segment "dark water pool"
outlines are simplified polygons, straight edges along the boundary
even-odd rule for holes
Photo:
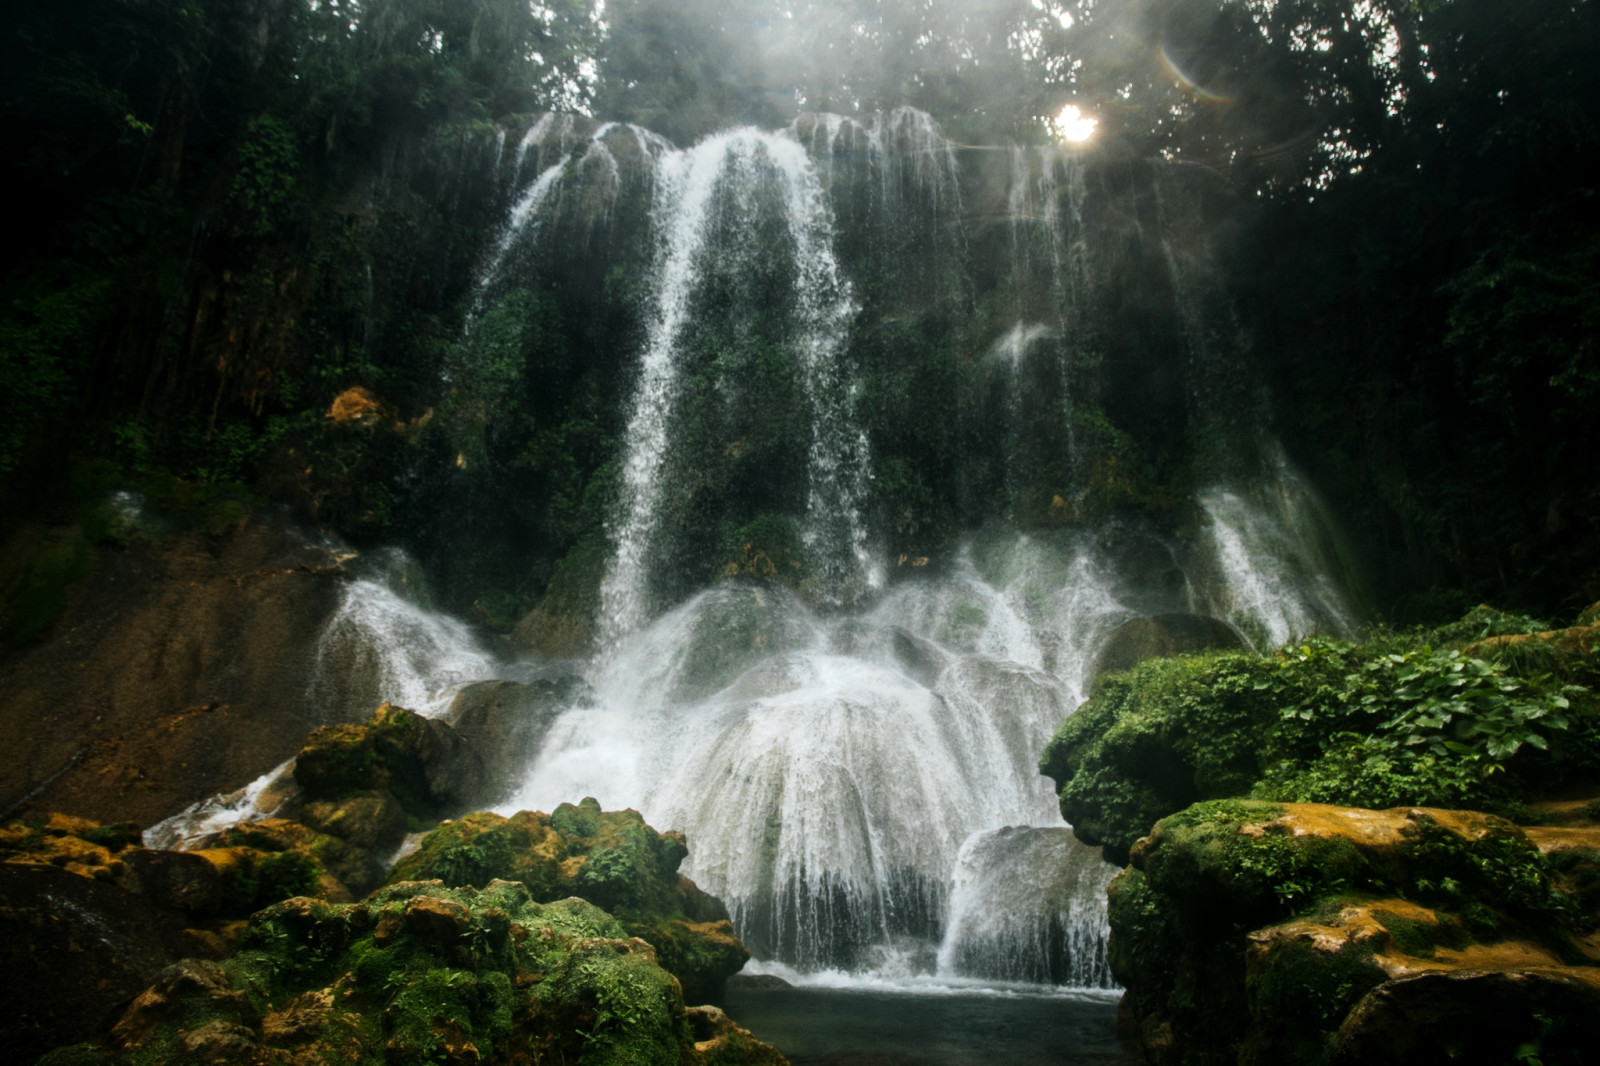
[[[780,1048],[795,1066],[1063,1066],[1067,1064],[1137,1064],[1137,1054],[1115,1035],[1116,997],[1104,994],[1000,994],[978,991],[916,992],[796,987],[730,990],[725,1007],[730,1016],[760,1039]]]

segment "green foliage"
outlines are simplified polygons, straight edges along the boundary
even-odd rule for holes
[[[243,235],[256,238],[266,237],[286,221],[287,210],[294,192],[303,157],[292,130],[282,120],[270,115],[264,115],[249,122],[244,128],[230,194],[230,206],[236,214],[238,227]]]
[[[1551,628],[1544,620],[1525,615],[1502,611],[1484,604],[1471,609],[1458,621],[1429,629],[1427,638],[1436,644],[1463,644],[1498,636],[1527,634],[1545,631]]]
[[[1595,771],[1600,715],[1591,690],[1516,669],[1529,657],[1486,660],[1425,642],[1437,635],[1471,640],[1494,622],[1481,610],[1440,631],[1382,635],[1365,646],[1318,638],[1285,647],[1272,657],[1227,653],[1148,660],[1127,673],[1101,679],[1089,701],[1064,723],[1043,754],[1040,770],[1058,781],[1063,815],[1082,838],[1119,857],[1153,822],[1198,800],[1247,795],[1269,800],[1319,802],[1378,808],[1407,805],[1459,806],[1512,811],[1531,791]],[[1510,629],[1536,624],[1533,620],[1511,620]],[[1573,658],[1551,647],[1549,655]]]
[[[0,476],[15,470],[23,458],[30,433],[35,427],[70,410],[75,390],[74,383],[91,356],[113,280],[107,275],[67,263],[52,265],[61,276],[49,279],[49,267],[41,267],[35,275],[12,279],[0,292]]]
[[[1346,675],[1342,689],[1317,693],[1315,699],[1349,721],[1353,710],[1375,722],[1367,746],[1392,753],[1419,747],[1439,759],[1454,756],[1468,763],[1479,763],[1482,777],[1495,772],[1525,744],[1548,751],[1550,734],[1568,730],[1570,702],[1565,691],[1540,692],[1507,675],[1502,665],[1462,655],[1461,651],[1424,647],[1415,651],[1383,655],[1364,661],[1359,671]],[[1311,702],[1284,709],[1283,717],[1310,722],[1318,715]],[[1308,645],[1301,654],[1311,656]]]

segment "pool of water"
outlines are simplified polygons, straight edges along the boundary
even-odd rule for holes
[[[1084,1064],[1131,1066],[1139,1061],[1135,1050],[1115,1035],[1117,993],[1027,992],[957,988],[902,990],[808,987],[730,988],[725,1007],[730,1016],[760,1039],[779,1048],[794,1066],[1060,1066]]]

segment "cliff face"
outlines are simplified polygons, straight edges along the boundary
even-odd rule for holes
[[[306,687],[319,629],[336,605],[338,564],[327,548],[316,546],[281,523],[267,517],[242,520],[219,533],[191,532],[167,538],[93,547],[87,575],[63,589],[63,605],[44,642],[0,655],[0,727],[9,755],[0,771],[0,807],[7,817],[49,808],[97,820],[152,824],[206,795],[236,788],[293,755],[302,736],[322,721],[323,709],[310,705]],[[30,530],[24,529],[8,545],[7,564],[26,569]]]

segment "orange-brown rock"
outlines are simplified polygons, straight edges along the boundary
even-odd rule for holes
[[[375,425],[384,419],[385,410],[375,396],[365,387],[354,386],[339,394],[332,403],[326,417],[335,424]]]

